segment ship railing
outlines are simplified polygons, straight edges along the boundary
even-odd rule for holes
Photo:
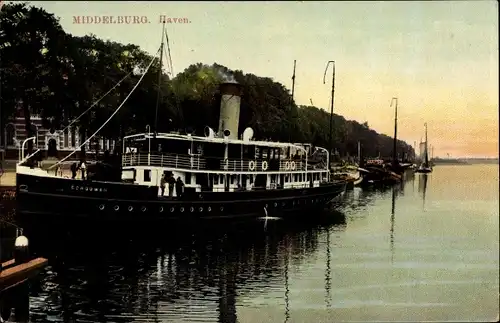
[[[184,169],[205,169],[205,159],[199,156],[195,155],[191,156],[187,155],[175,154],[155,154],[127,153],[122,156],[122,166],[147,166],[166,167]]]
[[[199,155],[193,155],[173,154],[169,153],[163,154],[133,153],[127,153],[122,156],[122,167],[133,166],[147,166],[166,167],[184,169],[188,169],[203,170],[207,169],[207,160],[212,160],[215,158],[206,158]],[[254,172],[277,171],[285,172],[302,171],[306,171],[306,162],[295,160],[279,160],[279,169],[273,168],[272,161],[244,159],[224,159],[219,158],[219,163],[220,170],[243,172]]]

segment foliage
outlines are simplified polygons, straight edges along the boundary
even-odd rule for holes
[[[134,45],[101,40],[93,35],[77,37],[64,32],[57,18],[41,9],[21,3],[6,4],[0,14],[1,101],[3,114],[2,118],[14,115],[18,106],[23,108],[27,129],[30,128],[30,113],[41,114],[47,125],[56,128],[60,128],[82,113],[132,71],[146,67],[153,57]],[[102,135],[109,138],[119,138],[125,134],[145,130],[147,125],[154,127],[156,106],[159,101],[157,131],[164,131],[189,127],[201,136],[206,125],[216,129],[218,124],[220,95],[217,91],[219,83],[232,79],[243,85],[240,118],[240,134],[247,126],[254,129],[256,138],[283,141],[308,142],[328,148],[330,115],[325,111],[313,106],[298,106],[292,101],[290,92],[283,85],[268,78],[231,70],[215,63],[210,66],[199,63],[191,65],[171,80],[164,69],[159,79],[159,60],[156,60],[143,80],[118,113],[102,131]],[[358,140],[366,156],[391,156],[393,142],[391,137],[379,134],[370,128],[366,122],[362,123],[345,119],[338,115],[333,115],[332,148],[342,155],[356,155]],[[78,122],[83,138],[97,129],[117,108],[136,84],[142,73],[133,73]],[[398,140],[398,152],[411,154],[413,150],[408,144]]]

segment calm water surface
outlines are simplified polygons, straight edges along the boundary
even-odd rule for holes
[[[134,238],[118,240],[90,235],[75,242],[59,242],[53,237],[39,253],[49,256],[50,266],[31,284],[31,321],[36,322],[325,322],[350,321],[490,321],[498,315],[499,293],[499,190],[498,165],[474,165],[470,166],[438,166],[429,176],[417,174],[404,185],[382,191],[366,191],[355,189],[341,198],[327,220],[299,223],[280,220],[258,220],[229,227],[179,228],[166,228],[149,240]]]

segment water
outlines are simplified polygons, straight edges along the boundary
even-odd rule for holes
[[[48,256],[50,266],[38,277],[31,282],[30,313],[32,322],[322,322],[355,321],[491,321],[497,316],[499,308],[499,208],[498,165],[450,166],[437,166],[429,176],[417,174],[404,185],[382,191],[350,190],[336,205],[337,211],[318,221],[291,222],[277,219],[258,220],[228,227],[166,228],[149,240],[132,236],[128,239],[113,239],[90,234],[76,241],[47,239],[38,252]],[[313,218],[315,214],[308,214],[303,216]]]

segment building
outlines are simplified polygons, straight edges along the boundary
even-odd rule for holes
[[[76,158],[80,158],[80,148],[81,140],[79,130],[77,126],[70,126],[66,131],[43,128],[42,119],[39,115],[31,115],[31,121],[35,138],[34,151],[40,148],[43,158],[52,157],[63,158],[78,148],[78,152],[73,155]],[[1,143],[1,150],[3,150],[3,158],[7,160],[18,160],[21,154],[22,144],[25,139],[27,139],[27,133],[23,113],[19,113],[4,125]],[[103,154],[105,150],[114,151],[115,147],[115,141],[96,136],[85,146],[87,154],[94,155],[97,149],[99,154]]]

